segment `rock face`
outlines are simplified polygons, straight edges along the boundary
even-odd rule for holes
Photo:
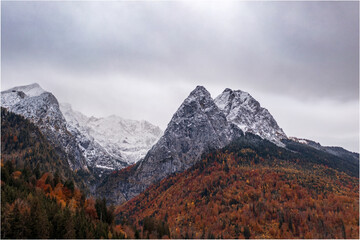
[[[118,182],[116,175],[110,175],[99,189],[99,194],[112,200],[116,203],[120,203],[137,195],[143,191],[152,184],[168,176],[173,173],[184,171],[198,161],[203,153],[211,148],[216,149],[222,148],[231,142],[234,138],[242,136],[243,132],[234,125],[228,122],[224,114],[216,105],[211,97],[209,92],[202,86],[197,86],[184,101],[172,118],[164,134],[141,161],[131,170],[131,175],[126,172],[127,176]]]
[[[215,100],[216,105],[222,110],[226,117],[229,122],[234,124],[240,128],[244,132],[249,132],[255,134],[276,144],[283,147],[285,145],[280,141],[287,138],[283,130],[280,128],[275,120],[268,110],[260,106],[259,102],[254,99],[249,93],[238,90],[232,90],[227,87]]]
[[[113,115],[106,118],[102,118],[88,117],[81,113],[73,110],[69,104],[60,104],[60,107],[67,121],[68,129],[75,134],[86,158],[91,166],[102,169],[110,169],[108,170],[120,169],[129,164],[135,163],[144,157],[148,151],[161,136],[163,133],[160,128],[146,121],[141,121],[129,120]]]
[[[86,160],[82,154],[82,152],[78,146],[74,137],[67,129],[66,125],[66,121],[60,110],[58,101],[52,93],[44,91],[37,83],[29,85],[17,87],[1,92],[1,103],[2,107],[6,108],[10,111],[23,116],[37,125],[50,142],[56,147],[54,148],[63,150],[58,153],[66,153],[66,156],[61,155],[59,156],[67,159],[72,170],[80,170],[78,169],[88,170]]]
[[[137,169],[137,177],[145,182],[152,182],[157,181],[172,173],[183,171],[194,164],[201,156],[203,152],[212,148],[217,149],[226,146],[235,136],[233,126],[227,122],[225,115],[219,109],[215,104],[209,93],[204,87],[198,86],[188,97],[173,116],[162,138],[157,143],[148,153]]]

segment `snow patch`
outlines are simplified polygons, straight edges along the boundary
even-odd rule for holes
[[[114,170],[114,168],[106,166],[98,165],[94,165],[98,168],[100,168],[110,170]],[[101,176],[101,175],[100,174],[100,176]]]

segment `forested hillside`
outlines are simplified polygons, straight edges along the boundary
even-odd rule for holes
[[[129,222],[135,224],[140,228],[143,237],[156,236],[158,231],[154,229],[149,230],[145,225],[144,219],[154,222],[162,222],[169,227],[170,238],[305,238],[359,238],[359,178],[350,176],[354,173],[345,168],[342,172],[328,166],[331,161],[321,156],[315,158],[305,155],[293,153],[266,143],[248,139],[247,141],[238,141],[221,150],[211,152],[203,157],[201,161],[183,173],[173,175],[154,185],[138,196],[117,208],[116,213],[119,222]]]
[[[74,174],[66,160],[59,157],[54,148],[35,125],[28,120],[21,116],[8,111],[1,107],[1,161],[4,162],[11,161],[16,168],[22,169],[24,168],[31,172],[50,172],[58,174],[62,178],[74,180],[75,184],[83,190],[86,190],[85,178],[87,180],[89,174],[81,170]]]
[[[125,233],[114,225],[113,207],[106,207],[106,199],[98,200],[85,197],[86,187],[84,181],[79,175],[72,172],[66,160],[61,159],[37,127],[27,120],[2,108],[1,113],[1,228],[1,238],[101,238],[125,238]]]
[[[1,167],[1,238],[5,239],[14,238],[30,238],[34,239],[41,238],[56,238],[60,239],[65,238],[124,238],[125,236],[123,231],[114,225],[113,207],[107,208],[105,199],[101,200],[96,200],[91,198],[87,199],[79,189],[75,187],[73,181],[69,180],[64,181],[57,175],[53,175],[50,173],[30,172],[27,168],[21,169],[15,168],[11,162],[7,161]]]

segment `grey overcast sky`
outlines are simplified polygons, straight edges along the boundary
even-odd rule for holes
[[[359,2],[267,2],[209,1],[143,2],[139,1],[105,2],[1,2],[2,71],[1,89],[37,82],[45,89],[55,94],[59,101],[71,103],[74,109],[98,117],[114,114],[131,119],[145,119],[165,129],[173,114],[192,89],[199,85],[205,86],[214,98],[226,88],[239,89],[248,92],[270,111],[287,135],[312,139],[324,145],[337,145],[353,151],[359,151]]]

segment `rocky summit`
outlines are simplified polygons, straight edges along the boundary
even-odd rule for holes
[[[163,136],[153,148],[148,153],[137,169],[137,177],[145,182],[154,182],[159,180],[170,174],[182,171],[193,165],[200,157],[203,152],[212,148],[216,149],[221,148],[228,144],[236,135],[232,125],[228,123],[225,116],[215,104],[208,91],[203,86],[198,86],[185,100],[173,116]],[[241,132],[237,131],[238,135]]]
[[[203,86],[197,86],[184,101],[173,116],[164,134],[160,139],[147,154],[144,159],[135,166],[130,175],[125,177],[116,175],[110,175],[99,189],[99,194],[103,195],[117,203],[123,202],[132,198],[140,193],[153,183],[157,182],[173,173],[184,171],[197,162],[205,151],[212,149],[218,149],[227,145],[235,138],[243,135],[242,131],[233,124],[228,122],[224,113],[220,110],[211,97],[210,93]]]

